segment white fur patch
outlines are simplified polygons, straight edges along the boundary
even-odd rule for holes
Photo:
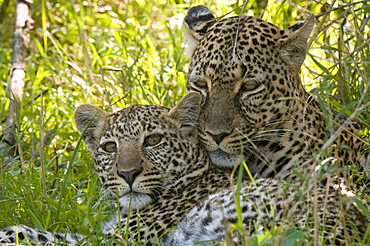
[[[194,38],[191,30],[186,22],[184,22],[183,25],[185,41],[185,48],[184,53],[186,57],[191,57],[193,54],[196,48],[199,44],[199,41]]]
[[[241,162],[240,157],[239,155],[235,155],[227,153],[221,150],[215,150],[217,151],[210,152],[209,155],[211,159],[212,164],[216,166],[221,167],[233,168],[233,167]]]
[[[114,235],[116,231],[118,228],[119,221],[124,221],[126,218],[128,213],[129,207],[131,211],[132,210],[141,209],[153,202],[152,198],[148,195],[144,194],[132,193],[134,194],[126,195],[124,196],[119,198],[120,209],[120,215],[117,214],[112,217],[104,224],[103,233],[109,235]]]

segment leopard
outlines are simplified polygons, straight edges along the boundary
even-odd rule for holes
[[[342,244],[354,241],[364,236],[368,221],[366,217],[353,203],[353,198],[349,195],[343,195],[335,188],[325,196],[328,186],[318,184],[319,198],[315,200],[310,184],[299,182],[288,184],[276,179],[258,179],[253,182],[244,179],[239,186],[232,180],[238,178],[212,164],[206,150],[200,145],[197,131],[202,99],[200,94],[195,92],[186,94],[173,109],[152,105],[137,105],[122,109],[115,113],[109,114],[98,107],[88,104],[82,104],[77,107],[74,116],[76,125],[87,147],[91,151],[95,169],[105,189],[117,201],[117,211],[101,227],[107,239],[114,238],[122,241],[122,245],[135,245],[139,243],[147,245],[190,245],[204,240],[204,245],[219,245],[225,238],[225,234],[232,224],[237,222],[235,195],[240,191],[243,225],[250,233],[263,233],[262,228],[274,229],[274,223],[281,225],[288,224],[297,228],[309,226],[311,222],[309,218],[317,215],[319,223],[329,229],[321,237],[326,242],[338,242]],[[0,242],[13,242],[26,238],[30,241],[44,244],[89,245],[89,238],[83,234],[65,233],[54,233],[40,230],[24,225],[18,225],[0,230]],[[238,234],[232,236],[235,242],[242,240]],[[316,210],[311,209],[316,205]]]
[[[302,21],[283,30],[272,24],[252,16],[215,17],[208,7],[200,5],[190,8],[185,17],[183,27],[187,46],[186,53],[190,58],[187,81],[187,92],[199,92],[202,96],[202,107],[200,119],[200,140],[208,152],[214,165],[231,169],[245,161],[252,176],[259,178],[300,179],[298,173],[308,177],[317,169],[322,169],[358,188],[359,193],[368,191],[370,183],[370,171],[369,136],[361,137],[356,134],[367,127],[353,116],[342,115],[325,106],[320,106],[319,101],[305,90],[300,79],[300,70],[308,51],[307,43],[314,27],[315,19],[314,14]],[[358,174],[347,171],[354,168],[358,169]],[[328,126],[332,123],[332,129]]]
[[[221,192],[212,194],[203,202],[194,207],[181,221],[179,225],[166,237],[166,245],[178,246],[185,245],[194,245],[201,241],[203,246],[220,245],[242,245],[254,245],[251,241],[250,235],[266,236],[266,229],[270,235],[274,235],[274,228],[279,227],[278,237],[271,239],[271,245],[281,245],[284,238],[290,230],[296,228],[305,235],[292,241],[288,245],[338,245],[350,245],[360,243],[366,243],[364,235],[369,227],[369,219],[349,202],[348,197],[353,197],[347,186],[340,189],[344,196],[339,196],[337,185],[319,183],[316,188],[312,184],[294,181],[290,183],[282,183],[280,179],[262,178],[249,182],[244,182],[240,187],[234,186]],[[315,237],[315,218],[318,219],[318,225],[325,228],[319,230],[319,236]],[[329,190],[328,196],[323,195]],[[314,190],[318,196],[316,200]],[[339,217],[344,215],[344,220]],[[234,197],[238,196],[239,201]]]
[[[119,230],[119,225],[128,225],[130,233],[128,240],[150,242],[154,243],[157,238],[179,222],[184,213],[194,207],[196,202],[204,197],[214,190],[221,190],[230,186],[230,176],[224,170],[219,170],[205,162],[205,153],[198,148],[198,139],[196,133],[197,120],[200,108],[200,95],[195,93],[184,98],[171,110],[163,106],[147,105],[136,105],[118,111],[110,115],[101,108],[88,104],[82,104],[77,107],[74,114],[74,118],[77,128],[82,135],[86,146],[91,151],[95,171],[101,182],[104,190],[118,201],[117,214],[113,214],[101,227],[103,234],[116,236],[125,229]],[[0,238],[9,242],[16,242],[17,233],[20,239],[25,237],[34,242],[46,243],[57,242],[63,242],[68,245],[75,245],[80,241],[88,240],[84,235],[69,233],[53,233],[22,225],[6,228],[0,232]]]

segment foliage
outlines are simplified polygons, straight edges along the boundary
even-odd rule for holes
[[[67,231],[83,233],[98,241],[101,234],[100,225],[112,211],[111,201],[105,197],[92,166],[90,155],[84,146],[78,147],[79,135],[73,125],[72,116],[76,103],[90,103],[106,108],[124,107],[135,104],[161,104],[172,107],[186,92],[186,73],[189,59],[183,56],[183,45],[181,24],[189,6],[200,4],[208,5],[217,16],[227,14],[244,2],[238,1],[133,0],[119,1],[94,0],[82,1],[43,0],[32,3],[32,16],[35,20],[35,29],[31,32],[32,42],[27,59],[27,77],[23,100],[20,105],[20,112],[15,129],[19,152],[10,165],[0,165],[0,228],[17,223],[21,223],[52,231]],[[369,5],[361,3],[333,11],[319,18],[311,42],[311,48],[302,71],[302,77],[306,88],[332,107],[347,114],[354,113],[363,122],[370,123],[369,107],[357,110],[362,105],[369,105],[370,47]],[[334,7],[346,5],[353,1],[330,1],[323,4],[316,1],[264,1],[248,1],[242,14],[240,7],[230,14],[252,15],[273,23],[283,29],[312,14],[320,14]],[[11,61],[11,45],[14,17],[14,5],[6,7],[6,16],[0,24],[0,78],[1,88],[7,88]],[[0,118],[5,120],[9,103],[9,91],[0,89]],[[287,232],[286,243],[293,238],[302,238],[301,233],[292,229]],[[50,137],[44,145],[41,138],[48,133]],[[42,172],[41,165],[46,166],[46,177]],[[0,0],[0,5],[6,1]]]

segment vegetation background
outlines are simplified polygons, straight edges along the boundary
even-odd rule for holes
[[[90,235],[91,240],[98,242],[101,235],[101,224],[112,211],[112,201],[106,198],[93,168],[90,154],[85,147],[79,144],[79,136],[72,119],[76,103],[91,103],[110,110],[135,104],[162,104],[168,106],[174,106],[186,92],[186,75],[189,59],[183,55],[184,43],[181,25],[189,7],[201,4],[206,5],[217,15],[252,15],[275,24],[281,28],[286,28],[304,19],[312,13],[318,15],[330,10],[337,9],[319,18],[311,40],[311,48],[302,70],[302,78],[307,90],[335,109],[350,114],[356,111],[356,117],[366,124],[370,123],[369,101],[370,55],[370,7],[366,1],[351,5],[354,1],[335,0],[322,2],[316,1],[277,1],[273,0],[249,1],[243,13],[237,7],[244,3],[239,0],[220,1],[152,0],[85,0],[49,0],[39,0],[31,4],[31,15],[35,21],[31,36],[31,43],[26,61],[27,65],[26,83],[16,126],[17,154],[9,164],[0,159],[0,228],[20,223],[51,231],[64,232],[69,231]],[[4,15],[0,23],[0,119],[6,118],[10,101],[8,88],[15,14],[14,1],[0,0]],[[254,245],[270,245],[271,241],[261,239]],[[362,105],[368,105],[363,110],[356,110]],[[41,136],[48,136],[44,145]],[[5,129],[2,122],[0,130]]]

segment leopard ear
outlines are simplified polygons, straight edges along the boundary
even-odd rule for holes
[[[280,48],[279,53],[280,58],[295,72],[299,72],[300,68],[303,63],[307,53],[308,48],[307,41],[313,29],[314,25],[315,19],[314,15],[311,15],[304,21],[294,25],[284,30],[282,38],[277,43]]]
[[[214,23],[216,19],[210,10],[206,6],[200,5],[191,8],[188,12],[184,20],[183,24],[186,41],[186,45],[185,54],[190,57],[199,43],[199,41],[204,35],[207,31],[210,26]]]
[[[175,107],[171,109],[167,116],[169,118],[176,121],[180,129],[184,131],[188,134],[196,130],[200,113],[200,106],[202,98],[200,94],[196,92],[190,92],[185,95]]]
[[[79,132],[83,135],[83,139],[86,145],[90,151],[94,151],[99,143],[99,140],[104,129],[107,121],[109,117],[109,114],[100,108],[90,104],[80,104],[76,109],[74,114],[74,118],[76,126]]]

